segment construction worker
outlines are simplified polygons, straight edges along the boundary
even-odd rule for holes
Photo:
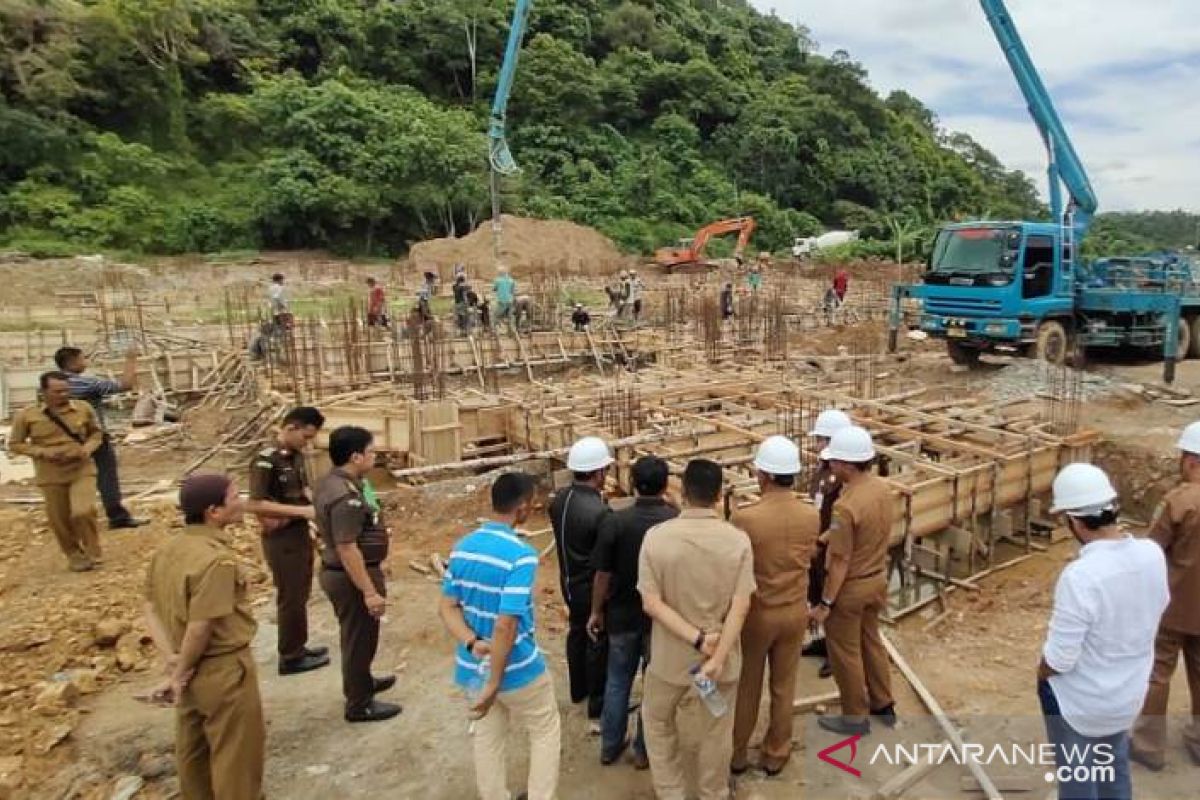
[[[468,333],[470,328],[470,318],[471,310],[468,300],[468,296],[471,291],[465,276],[460,274],[455,279],[452,290],[456,325],[460,333],[464,335]]]
[[[1120,524],[1117,494],[1105,472],[1091,464],[1076,463],[1065,466],[1054,479],[1052,514],[1063,515],[1063,524],[1081,545],[1079,556],[1062,570],[1055,588],[1053,608],[1037,674],[1039,698],[1050,742],[1055,752],[1059,798],[1111,798],[1127,800],[1133,797],[1129,763],[1129,732],[1141,708],[1155,658],[1155,633],[1168,602],[1167,564],[1162,549],[1150,540],[1132,538]]]
[[[445,626],[458,643],[455,658],[455,682],[468,693],[471,716],[476,720],[473,740],[476,781],[481,800],[508,800],[507,769],[507,742],[519,727],[527,732],[530,752],[526,799],[531,800],[555,800],[559,777],[561,725],[552,679],[536,637],[534,618],[538,552],[518,537],[515,529],[529,518],[535,495],[535,482],[531,475],[517,472],[500,475],[491,486],[492,517],[453,546],[443,584],[439,612]]]
[[[139,527],[146,521],[135,518],[123,504],[116,451],[106,427],[103,402],[106,397],[137,389],[138,350],[131,346],[126,352],[121,376],[116,379],[107,379],[85,373],[89,365],[83,351],[75,347],[61,347],[54,353],[55,365],[69,376],[71,397],[85,401],[92,406],[103,433],[103,442],[93,455],[96,468],[96,487],[100,494],[110,530]]]
[[[849,272],[843,267],[839,267],[834,274],[832,281],[832,287],[837,298],[839,306],[843,304],[847,293],[850,280]]]
[[[609,648],[602,721],[600,762],[603,766],[615,763],[630,743],[627,735],[629,698],[638,669],[648,658],[650,621],[644,612],[637,588],[640,551],[647,530],[678,515],[680,511],[665,500],[669,477],[669,464],[656,456],[643,456],[636,461],[631,470],[636,499],[633,505],[607,515],[601,525],[592,557],[595,576],[588,630],[592,637],[607,635]],[[633,747],[634,764],[639,770],[648,767],[641,713],[639,713]]]
[[[285,278],[282,273],[274,273],[271,278],[271,283],[268,289],[268,301],[269,311],[276,331],[287,331],[292,329],[294,322],[294,318],[291,312],[284,285]]]
[[[632,313],[635,324],[639,321],[643,303],[644,284],[638,276],[636,270],[631,269],[628,284],[628,301],[632,309]]]
[[[184,479],[178,498],[186,526],[182,533],[171,536],[153,555],[147,574],[146,625],[166,663],[167,679],[151,696],[176,707],[176,760],[181,796],[186,800],[260,800],[262,793],[266,734],[255,661],[250,647],[256,628],[247,593],[248,581],[238,566],[229,528],[242,520],[242,506],[236,485],[222,474],[194,474]]]
[[[719,300],[722,320],[730,320],[734,315],[734,299],[733,284],[730,282],[726,282],[721,292]]]
[[[820,460],[810,480],[808,492],[819,514],[820,536],[814,549],[809,568],[808,581],[808,605],[810,610],[820,605],[825,579],[825,566],[827,555],[827,532],[831,524],[833,507],[840,493],[841,486],[826,460]],[[852,424],[850,417],[839,409],[827,409],[819,414],[809,434],[819,454],[828,446],[830,439],[837,431]],[[823,659],[818,675],[823,679],[832,676],[832,669],[829,663],[825,638],[819,627],[814,623],[814,637],[801,653],[805,656],[817,656]]]
[[[38,379],[43,401],[20,410],[14,417],[8,437],[8,451],[10,455],[30,457],[33,461],[36,481],[43,496],[48,523],[73,572],[92,570],[102,557],[97,528],[95,508],[95,465],[92,456],[102,443],[103,433],[92,407],[86,402],[71,399],[68,373],[54,371],[42,374]]]
[[[864,735],[870,732],[868,712],[889,728],[896,724],[888,658],[880,635],[878,618],[887,603],[886,559],[893,518],[892,496],[886,482],[869,472],[876,453],[870,434],[863,428],[851,425],[835,432],[821,455],[842,486],[841,494],[833,508],[833,518],[827,534],[826,576],[823,594],[811,616],[825,627],[829,658],[841,698],[842,716],[819,716],[818,723],[822,728],[843,735]]]
[[[760,264],[761,256],[760,261],[755,263],[750,266],[747,277],[747,284],[749,289],[752,293],[756,293],[761,287],[763,278]]]
[[[742,666],[738,689],[733,737],[732,772],[739,775],[749,768],[747,749],[758,719],[764,672],[769,660],[770,671],[770,723],[760,749],[762,770],[769,776],[779,775],[791,756],[796,672],[807,626],[806,583],[808,564],[819,533],[819,513],[794,493],[795,480],[801,469],[799,448],[785,436],[771,436],[760,445],[753,462],[761,498],[757,504],[736,511],[730,520],[734,526],[745,532],[752,546],[756,590],[741,634]]]
[[[370,668],[378,647],[380,620],[386,610],[386,587],[381,565],[388,558],[389,532],[382,522],[378,502],[365,480],[367,473],[374,468],[375,454],[372,434],[362,427],[345,426],[332,430],[327,447],[334,468],[318,483],[314,495],[316,521],[323,541],[320,583],[332,604],[339,623],[345,716],[348,722],[370,722],[390,719],[402,712],[402,706],[376,700],[374,696],[395,686],[396,676],[373,677]]]
[[[622,270],[620,274],[620,279],[618,285],[618,296],[617,317],[622,319],[625,315],[629,308],[630,292],[630,278],[628,270]]]
[[[516,283],[506,266],[500,265],[497,269],[497,276],[493,283],[493,290],[496,298],[497,308],[496,318],[498,323],[505,323],[511,320],[516,293]]]
[[[727,706],[736,700],[741,666],[741,633],[755,587],[752,549],[746,534],[719,518],[715,508],[721,494],[723,478],[720,464],[699,458],[688,463],[683,476],[683,510],[678,518],[659,524],[647,533],[640,553],[638,587],[646,613],[652,618],[651,656],[645,672],[642,711],[655,796],[664,800],[682,800],[686,795],[684,767],[680,748],[680,704],[703,687],[703,706],[685,715],[691,738],[700,740],[695,772],[696,794],[701,800],[730,799],[729,772],[733,743],[734,715]]]
[[[590,326],[590,315],[581,303],[575,303],[573,312],[571,317],[575,332],[583,332]]]
[[[613,459],[605,442],[597,437],[584,437],[573,444],[568,453],[567,467],[573,474],[573,484],[555,495],[549,507],[549,515],[555,538],[560,574],[560,586],[568,611],[569,626],[566,645],[571,703],[587,702],[587,715],[598,733],[603,704],[607,665],[607,641],[603,631],[590,635],[587,626],[591,613],[594,573],[592,558],[600,528],[611,511],[602,494],[608,469]]]
[[[250,491],[245,510],[256,515],[260,524],[263,552],[276,588],[276,614],[278,629],[278,670],[281,675],[297,674],[327,666],[330,661],[326,647],[307,647],[308,634],[307,607],[312,587],[314,552],[308,521],[315,520],[304,453],[325,422],[318,408],[297,407],[286,413],[271,445],[261,450],[251,463],[249,474]]]
[[[387,328],[389,324],[388,316],[386,310],[386,301],[383,287],[379,285],[374,277],[367,277],[366,283],[368,287],[367,308],[367,326],[372,327],[382,327]]]
[[[1183,728],[1183,743],[1193,762],[1200,766],[1200,421],[1186,427],[1179,440],[1181,484],[1167,494],[1154,514],[1148,536],[1161,545],[1166,555],[1170,593],[1170,602],[1159,624],[1155,647],[1155,661],[1144,706],[1133,735],[1131,758],[1156,772],[1165,766],[1166,720],[1170,683],[1182,651],[1191,699],[1191,724]]]

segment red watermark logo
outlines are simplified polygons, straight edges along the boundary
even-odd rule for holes
[[[856,777],[861,777],[861,771],[852,766],[857,754],[857,743],[863,737],[860,733],[838,742],[818,752],[818,758],[823,761]],[[848,763],[834,758],[831,754],[848,746],[850,753]]]

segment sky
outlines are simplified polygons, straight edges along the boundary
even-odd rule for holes
[[[1098,195],[1102,211],[1181,208],[1200,212],[1200,2],[1196,0],[1008,0],[1008,8],[1055,102]],[[1045,150],[978,0],[749,0],[758,9],[806,26],[824,56],[842,48],[869,71],[871,84],[883,94],[902,88],[925,103],[947,129],[966,131],[1011,167],[1026,171],[1046,197]]]

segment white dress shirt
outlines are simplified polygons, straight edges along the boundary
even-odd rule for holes
[[[1154,541],[1127,536],[1119,540],[1096,540],[1082,547],[1078,559],[1065,566],[1055,589],[1054,606],[1043,654],[1046,663],[1058,673],[1049,679],[1063,717],[1074,730],[1087,737],[1102,737],[1128,730],[1136,719],[1144,701],[1154,657],[1154,643],[1160,619],[1169,598],[1165,555]]]

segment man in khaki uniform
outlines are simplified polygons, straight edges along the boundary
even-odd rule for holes
[[[684,510],[678,518],[656,526],[647,533],[639,558],[638,585],[645,612],[652,618],[651,655],[644,678],[643,720],[654,789],[659,800],[683,800],[687,794],[680,752],[678,708],[692,690],[693,671],[712,682],[726,705],[735,703],[741,664],[741,632],[755,587],[751,546],[746,534],[719,519],[714,509],[721,493],[722,475],[719,464],[700,459],[689,462],[683,477]],[[686,726],[700,737],[697,795],[701,800],[726,800],[729,796],[729,768],[732,751],[733,709],[715,716],[704,704],[695,703]]]
[[[262,796],[265,743],[265,728],[254,659],[249,647],[257,628],[248,603],[246,579],[236,562],[228,527],[242,521],[242,507],[236,485],[223,475],[199,474],[187,477],[180,490],[180,504],[187,528],[167,541],[153,555],[147,576],[146,620],[153,639],[166,660],[168,679],[154,696],[176,706],[176,755],[181,795],[186,800],[259,800]]]
[[[8,441],[9,454],[31,457],[35,466],[35,478],[44,498],[48,522],[73,572],[92,570],[101,557],[95,509],[95,466],[92,455],[103,444],[103,431],[92,408],[87,402],[70,399],[69,375],[61,372],[47,372],[40,376],[39,383],[43,397],[41,404],[22,409],[14,418]]]
[[[1184,745],[1195,764],[1200,765],[1200,425],[1199,421],[1188,426],[1179,439],[1181,484],[1167,494],[1154,516],[1149,536],[1162,546],[1167,559],[1170,602],[1161,619],[1155,645],[1155,661],[1141,716],[1135,727],[1130,757],[1156,772],[1165,766],[1166,722],[1170,683],[1182,650],[1192,704],[1191,723],[1183,729]]]
[[[822,728],[842,735],[865,734],[870,731],[868,712],[889,727],[896,725],[888,659],[879,631],[878,618],[887,601],[886,560],[892,522],[892,496],[886,483],[868,471],[876,453],[869,433],[856,425],[836,431],[822,454],[843,486],[828,534],[827,575],[822,599],[812,616],[825,627],[830,662],[841,697],[842,716],[821,716],[817,722]]]
[[[382,524],[378,502],[371,491],[368,495],[365,477],[374,466],[375,456],[372,433],[360,427],[343,425],[332,432],[329,441],[329,453],[334,469],[318,483],[315,493],[316,520],[323,541],[320,583],[331,602],[339,623],[345,718],[349,722],[370,722],[390,719],[402,712],[401,705],[377,701],[375,695],[394,687],[396,676],[373,677],[370,669],[378,647],[380,620],[386,610],[386,588],[382,567],[389,550],[388,530]]]
[[[257,515],[260,524],[263,551],[276,587],[276,612],[278,631],[279,675],[293,675],[324,667],[330,663],[327,647],[308,647],[307,607],[312,587],[314,550],[308,522],[316,517],[310,497],[305,451],[324,423],[324,417],[317,408],[302,406],[290,410],[283,419],[272,446],[262,449],[251,463],[249,471],[250,497],[245,509]]]
[[[741,636],[743,662],[738,691],[731,770],[737,775],[748,769],[747,748],[757,722],[765,667],[770,661],[770,723],[761,748],[761,766],[770,777],[778,774],[787,763],[791,751],[796,673],[807,624],[806,601],[807,567],[819,530],[819,512],[793,493],[795,478],[801,469],[798,447],[784,436],[772,436],[762,443],[754,461],[761,497],[757,504],[734,512],[731,522],[748,535],[753,551],[754,575],[757,586]]]

